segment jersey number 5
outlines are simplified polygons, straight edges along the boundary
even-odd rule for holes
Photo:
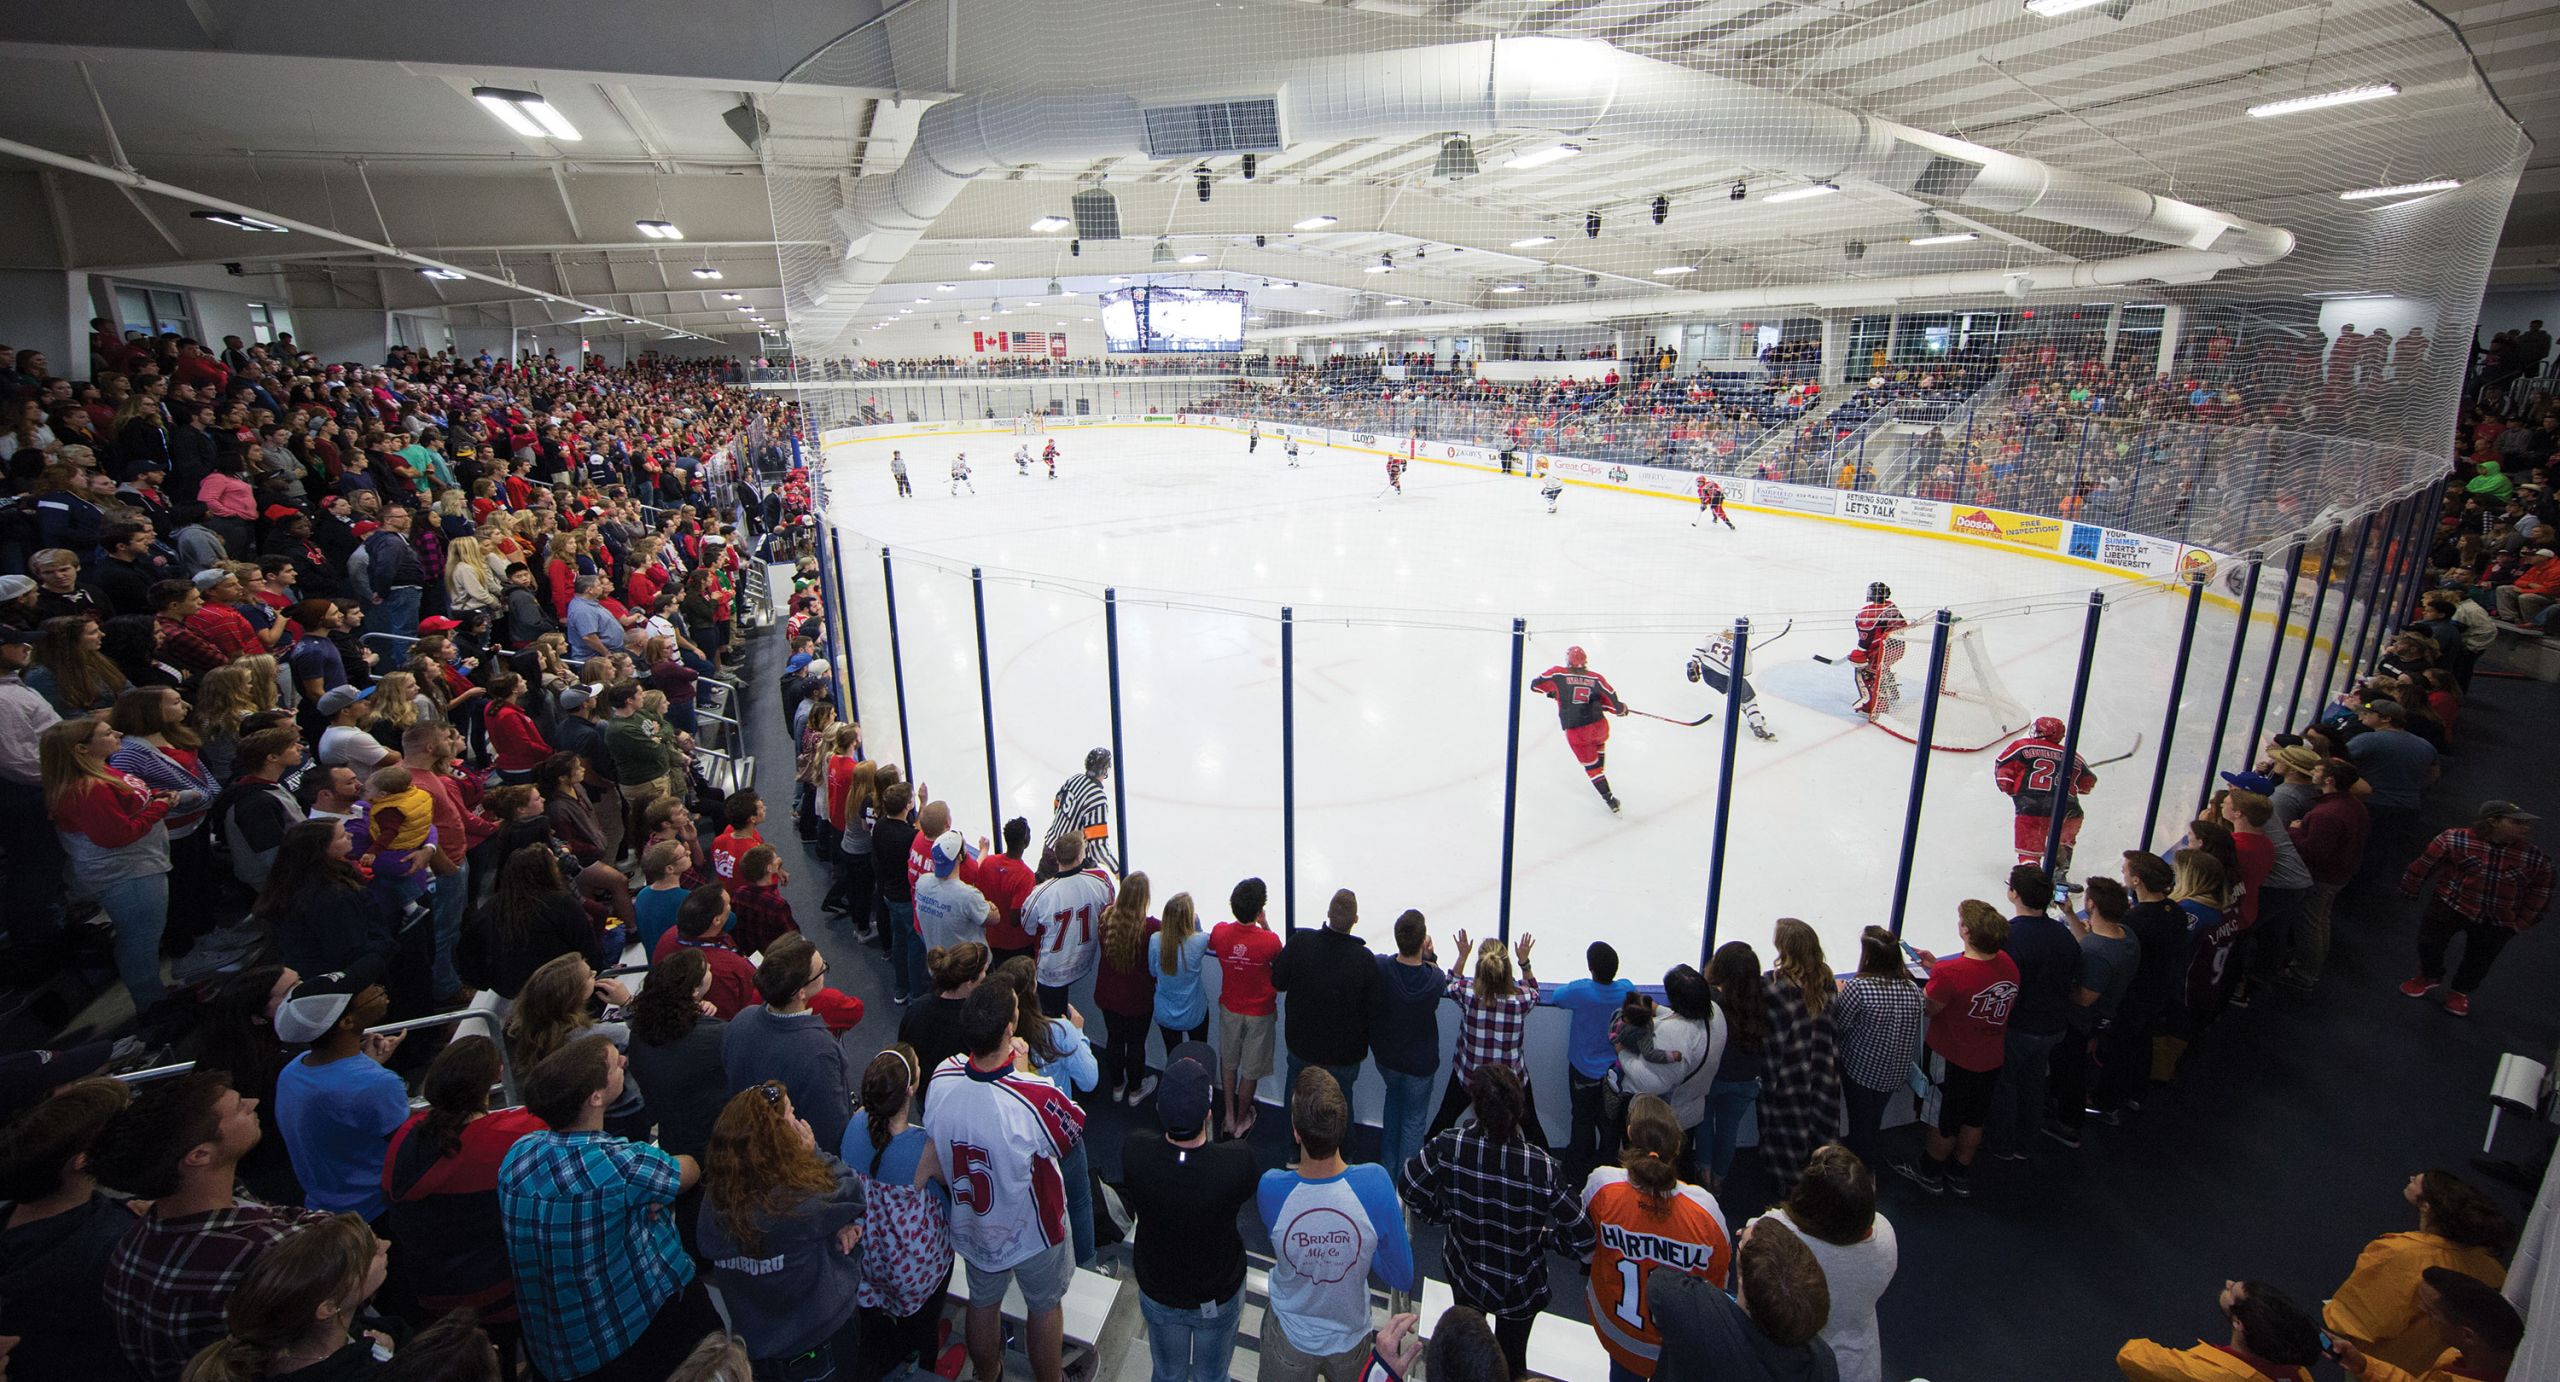
[[[987,1149],[955,1141],[951,1146],[953,1165],[950,1181],[953,1198],[976,1214],[984,1215],[992,1209],[993,1179],[989,1166],[990,1158]]]

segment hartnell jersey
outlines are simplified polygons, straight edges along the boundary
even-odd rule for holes
[[[1908,622],[1895,604],[1889,600],[1868,602],[1856,615],[1855,624],[1859,647],[1874,648],[1908,627]]]
[[[1648,1282],[1657,1270],[1697,1276],[1722,1289],[1728,1285],[1732,1249],[1730,1233],[1716,1200],[1698,1187],[1684,1184],[1661,1206],[1649,1202],[1617,1167],[1595,1170],[1585,1192],[1585,1206],[1596,1235],[1587,1288],[1588,1312],[1602,1344],[1620,1365],[1645,1373],[1659,1356],[1661,1337],[1651,1309]]]
[[[1556,699],[1562,729],[1574,729],[1597,722],[1604,712],[1625,710],[1623,703],[1605,677],[1591,670],[1554,666],[1541,673],[1531,684],[1532,691]]]
[[[1117,894],[1113,883],[1101,869],[1092,868],[1042,882],[1025,901],[1019,925],[1034,938],[1037,949],[1038,983],[1050,986],[1071,986],[1092,971],[1098,958],[1102,915]]]
[[[1004,1270],[1068,1239],[1069,1229],[1061,1161],[1083,1138],[1084,1115],[1049,1079],[1018,1073],[1009,1066],[994,1072],[976,1070],[966,1055],[954,1055],[938,1066],[926,1097],[927,1125],[951,1191],[950,1235],[955,1249],[983,1270]]]
[[[2047,740],[2029,737],[2012,744],[1995,763],[1995,782],[2002,791],[2010,795],[2018,813],[2042,816],[2050,813],[2053,790],[2063,756],[2062,747]],[[2064,815],[2077,817],[2083,813],[2077,795],[2095,788],[2096,779],[2082,757],[2073,755],[2073,780],[2065,791]]]

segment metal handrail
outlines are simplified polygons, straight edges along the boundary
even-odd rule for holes
[[[366,1035],[382,1035],[476,1020],[487,1023],[487,1034],[497,1046],[502,1070],[502,1088],[511,1104],[519,1098],[514,1073],[507,1052],[500,1018],[494,1009],[468,1008],[444,1013],[386,1023],[366,1029]],[[198,1061],[186,1061],[119,1074],[116,1078],[131,1086],[188,1073],[197,1068]]]

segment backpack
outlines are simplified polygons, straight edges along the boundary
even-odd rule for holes
[[[886,1148],[874,1150],[867,1170],[857,1170],[865,1196],[862,1274],[856,1291],[859,1305],[901,1317],[910,1316],[930,1305],[947,1280],[954,1261],[946,1210],[931,1189],[910,1184],[890,1184],[875,1178]]]

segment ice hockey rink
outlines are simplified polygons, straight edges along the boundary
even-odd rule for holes
[[[1613,815],[1584,781],[1549,701],[1530,693],[1521,707],[1512,933],[1536,937],[1557,979],[1582,973],[1580,952],[1594,938],[1617,947],[1630,977],[1654,983],[1669,965],[1700,960],[1724,725],[1722,698],[1684,676],[1689,652],[1740,614],[1763,640],[1749,666],[1775,741],[1755,741],[1746,726],[1737,757],[1719,939],[1750,941],[1767,961],[1771,924],[1779,916],[1809,920],[1836,969],[1854,967],[1860,928],[1887,920],[1914,751],[1852,711],[1849,620],[1870,580],[1886,580],[1916,626],[1941,604],[1982,638],[2008,687],[2035,714],[2063,715],[2092,588],[2107,598],[2081,753],[2099,766],[2077,862],[2112,872],[2117,851],[2137,845],[2186,600],[2182,593],[2044,557],[1734,507],[1735,531],[1693,526],[1695,504],[1576,485],[1551,515],[1537,483],[1458,466],[1412,468],[1399,498],[1386,489],[1382,456],[1365,450],[1310,447],[1291,468],[1275,436],[1249,455],[1244,437],[1220,429],[1130,426],[1062,429],[1053,481],[1036,459],[1045,437],[952,433],[831,442],[825,456],[829,513],[843,546],[854,685],[869,754],[908,762],[971,837],[992,833],[971,569],[981,569],[1000,811],[1046,829],[1054,789],[1110,737],[1104,587],[1116,587],[1128,814],[1114,828],[1163,900],[1187,890],[1207,920],[1223,919],[1231,885],[1248,874],[1272,886],[1272,922],[1283,921],[1281,607],[1294,612],[1295,910],[1310,925],[1338,887],[1359,894],[1364,934],[1381,946],[1399,913],[1418,908],[1445,945],[1451,931],[1492,934],[1500,889],[1512,618],[1527,620],[1526,676],[1586,649],[1631,707],[1687,721],[1713,710],[1695,729],[1633,715],[1613,721],[1606,766],[1624,815]],[[1956,904],[1968,896],[1997,902],[2011,862],[2012,807],[1990,782],[1995,752],[1932,755],[1906,937],[1923,948],[1952,948]],[[2174,838],[2199,789],[2236,620],[2233,605],[2208,599],[2186,684],[2155,846]],[[2250,726],[2272,624],[2263,614],[2245,649],[2230,734],[2241,743]],[[892,550],[908,724],[899,725],[881,548]],[[2269,730],[2282,715],[2300,644],[2298,624],[2280,659]],[[1928,634],[1916,627],[1901,673],[1915,695],[1924,679]],[[908,461],[915,496],[898,499],[887,462],[893,447]],[[975,490],[953,495],[949,462],[966,452]],[[1011,457],[1027,439],[1035,462],[1026,477]]]

